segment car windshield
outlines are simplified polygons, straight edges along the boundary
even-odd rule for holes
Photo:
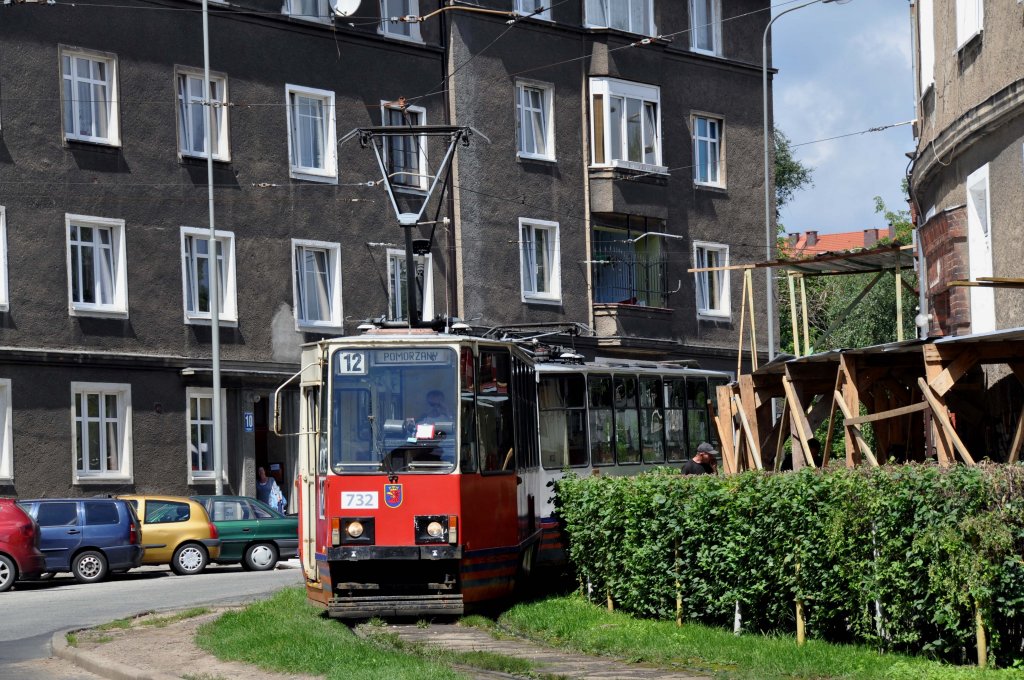
[[[331,399],[332,436],[331,445],[331,463],[335,472],[387,473],[404,471],[427,472],[451,472],[455,465],[457,415],[456,396],[456,353],[451,348],[345,349],[336,351],[332,358],[333,385]]]

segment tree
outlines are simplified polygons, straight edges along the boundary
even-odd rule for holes
[[[796,192],[813,186],[813,170],[802,163],[794,157],[791,140],[780,129],[775,128],[774,140],[775,148],[775,174],[776,216],[777,224],[782,207],[790,201]],[[779,234],[783,233],[782,225],[778,224]]]
[[[895,341],[897,337],[895,288],[891,274],[885,275],[827,338],[823,335],[876,275],[870,274],[809,277],[805,278],[809,335],[812,351],[822,351],[832,348],[847,348],[862,347]],[[895,239],[879,239],[878,246],[894,243],[906,244],[910,242],[911,224],[908,211],[891,211],[880,196],[874,198],[876,213],[882,214],[887,223],[895,226]],[[915,330],[913,321],[917,302],[915,290],[917,274],[909,268],[901,272],[907,284],[903,286],[903,324],[904,338],[914,338]],[[779,323],[780,327],[780,346],[783,351],[794,352],[788,288],[780,283]],[[906,194],[906,181],[902,186]]]

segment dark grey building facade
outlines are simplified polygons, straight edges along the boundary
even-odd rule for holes
[[[544,4],[517,0],[486,0],[479,11],[447,10],[419,23],[386,19],[427,14],[440,6],[429,0],[366,0],[352,17],[332,17],[326,0],[247,0],[210,3],[211,92],[204,98],[200,4],[186,0],[79,5],[0,5],[0,492],[24,497],[126,492],[205,493],[213,489],[210,286],[219,279],[224,298],[220,329],[226,489],[251,494],[255,467],[275,467],[290,489],[293,443],[268,433],[274,389],[297,370],[301,343],[354,331],[363,319],[405,316],[403,234],[389,205],[372,151],[342,137],[355,127],[449,124],[476,128],[469,147],[459,148],[443,200],[433,200],[416,237],[430,240],[430,256],[420,257],[423,317],[458,316],[477,327],[578,322],[593,330],[576,340],[587,353],[699,360],[706,368],[734,368],[742,281],[739,272],[686,273],[687,268],[758,260],[763,251],[759,38],[768,18],[768,0],[574,0]],[[401,200],[419,201],[445,149],[440,139],[394,139],[384,153]],[[216,246],[210,244],[206,154],[212,152]],[[508,23],[510,11],[534,15]]]

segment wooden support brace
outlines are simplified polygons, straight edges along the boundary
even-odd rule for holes
[[[1018,460],[1022,443],[1024,443],[1024,411],[1023,409],[1019,418],[1007,461],[1008,464],[1015,464]]]
[[[979,355],[974,350],[966,350],[960,354],[939,373],[934,377],[930,378],[928,382],[937,396],[941,397],[945,395],[961,377],[969,371],[980,359]]]
[[[831,403],[829,417],[829,424],[823,450],[822,467],[827,466],[830,461],[831,455],[832,441],[835,428],[835,423],[836,403],[835,399],[830,399]],[[843,374],[842,370],[838,370],[834,390],[837,393],[840,387]]]
[[[870,448],[864,440],[858,425],[849,425],[849,420],[852,416],[843,396],[837,389],[834,393],[835,401],[841,410],[846,420],[845,424],[855,442],[859,447],[861,451],[873,466],[878,467],[878,462]]]
[[[930,407],[926,401],[911,405],[863,416],[859,416],[846,420],[848,424],[854,425],[888,419],[920,411],[926,410]]]
[[[758,444],[752,433],[744,408],[738,397],[734,395],[733,400],[737,407],[737,411],[740,419],[741,427],[745,436],[745,441],[752,456],[756,469],[763,470]]]
[[[928,384],[922,377],[917,380],[921,389],[930,406],[934,416],[940,423],[946,435],[960,454],[964,461],[969,465],[975,465],[975,462],[956,432],[946,412],[945,407],[941,404]]]
[[[793,386],[790,376],[788,374],[783,377],[783,384],[786,395],[787,401],[791,406],[791,418],[796,422],[799,441],[804,460],[809,467],[816,467],[807,442],[814,436],[807,419],[806,412]]]

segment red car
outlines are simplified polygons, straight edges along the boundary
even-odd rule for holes
[[[34,520],[9,498],[0,498],[0,592],[10,589],[18,578],[26,576],[35,576],[45,571],[44,557],[39,548],[40,533]]]

